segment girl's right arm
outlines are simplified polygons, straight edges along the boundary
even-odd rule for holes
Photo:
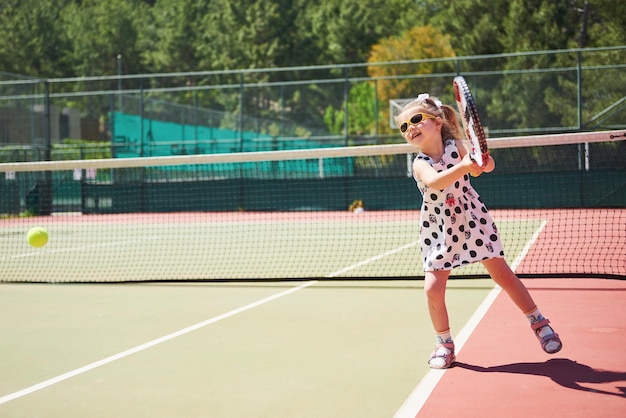
[[[442,190],[455,182],[459,178],[468,173],[472,172],[473,166],[478,168],[478,170],[482,171],[468,156],[463,158],[462,162],[448,169],[438,172],[426,162],[422,160],[416,160],[413,165],[413,170],[416,177],[429,187],[438,190]],[[468,165],[464,158],[467,158],[470,164]]]

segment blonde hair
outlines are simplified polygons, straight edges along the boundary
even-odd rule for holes
[[[408,111],[414,109],[416,113],[421,112],[434,116],[439,117],[443,120],[442,129],[441,128],[442,140],[444,142],[448,139],[466,139],[464,132],[460,124],[459,117],[456,110],[452,106],[442,104],[437,97],[428,96],[427,93],[419,96],[416,100],[410,102],[403,107],[401,113],[394,118],[397,125],[405,121],[398,119],[400,115],[404,114]]]

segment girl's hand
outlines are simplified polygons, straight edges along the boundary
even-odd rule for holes
[[[473,177],[477,177],[481,174],[483,173],[484,169],[477,164],[470,158],[469,153],[467,153],[463,156],[461,164],[468,170],[469,174],[473,176]]]

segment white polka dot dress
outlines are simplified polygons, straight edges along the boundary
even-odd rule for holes
[[[467,174],[443,190],[433,190],[416,178],[417,185],[423,197],[420,228],[422,257],[425,271],[449,270],[478,261],[504,256],[504,251],[495,223],[477,193],[470,184],[469,175]],[[454,140],[450,139],[445,142],[443,158],[437,163],[423,153],[418,154],[414,162],[418,160],[425,160],[438,172],[458,164],[461,158]]]

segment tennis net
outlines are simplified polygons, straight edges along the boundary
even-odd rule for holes
[[[320,149],[144,158],[56,161],[0,164],[0,282],[79,282],[214,281],[413,279],[423,277],[419,240],[421,197],[409,170],[416,150],[405,144]],[[522,277],[587,277],[626,278],[626,132],[611,131],[489,139],[489,144],[498,168],[493,172],[471,180],[496,221],[504,243],[507,260]],[[47,229],[51,238],[44,248],[31,248],[26,241],[27,230],[38,225]],[[482,277],[487,274],[479,263],[453,270],[453,277]]]

